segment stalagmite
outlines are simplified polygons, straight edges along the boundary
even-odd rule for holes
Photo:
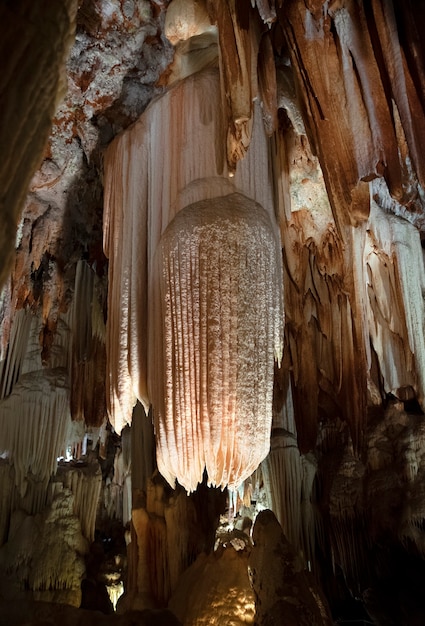
[[[333,623],[330,614],[326,601],[315,581],[305,570],[296,552],[286,538],[274,514],[270,510],[260,511],[256,519],[252,535],[254,546],[251,552],[248,565],[248,571],[256,602],[256,613],[255,624],[259,626],[282,623],[289,626],[328,626]]]
[[[228,625],[237,626],[246,626],[255,623],[255,616],[254,595],[249,583],[247,568],[249,554],[248,549],[237,551],[230,545],[225,549],[221,549],[208,555],[203,554],[185,571],[180,580],[176,592],[171,599],[169,605],[173,611],[186,626]]]
[[[355,456],[351,446],[347,446],[343,452],[338,468],[338,473],[332,484],[330,495],[329,511],[333,530],[332,539],[333,559],[339,564],[350,579],[350,583],[354,586],[359,579],[360,570],[367,576],[368,569],[367,565],[368,557],[367,551],[370,546],[370,540],[364,533],[366,518],[369,512],[363,509],[362,502],[362,480],[365,470],[364,466]],[[350,476],[349,488],[347,481]],[[362,540],[358,541],[360,535]]]
[[[174,529],[169,529],[165,514],[166,505],[164,495],[164,485],[160,481],[149,481],[147,487],[147,494],[146,509],[134,509],[132,518],[135,534],[134,538],[138,551],[137,577],[133,588],[129,587],[128,591],[137,593],[138,602],[143,606],[148,606],[152,603],[166,603],[172,591],[170,571],[181,573],[181,546],[169,545],[168,540],[168,530],[173,537]],[[187,504],[189,499],[181,492],[175,496],[177,501],[183,497]],[[170,559],[170,555],[174,556],[174,563]],[[173,585],[176,581],[174,575]],[[185,531],[182,536],[187,535]]]
[[[21,589],[29,589],[34,592],[34,598],[40,600],[62,602],[79,607],[81,600],[81,580],[84,575],[85,568],[83,555],[88,551],[88,543],[82,535],[79,520],[73,513],[73,497],[68,489],[57,492],[50,505],[41,513],[35,516],[29,516],[21,511],[16,511],[12,517],[8,541],[0,551],[0,565],[8,574],[14,573]]]

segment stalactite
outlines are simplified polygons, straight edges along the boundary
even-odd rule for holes
[[[5,460],[0,457],[0,547],[3,545],[7,538],[9,526],[9,521],[14,483],[14,476],[11,475],[11,465]]]
[[[71,466],[60,466],[57,473],[55,480],[62,483],[64,487],[70,490],[73,496],[73,514],[79,519],[83,536],[89,541],[94,541],[96,517],[102,484],[102,476],[99,464],[96,462],[88,462],[75,467]]]
[[[275,19],[276,13],[263,1],[258,6],[259,12],[248,6],[242,9],[237,0],[220,0],[216,2],[209,0],[207,4],[211,21],[217,25],[220,56],[220,65],[222,101],[227,125],[227,163],[230,171],[234,173],[239,162],[245,157],[251,142],[253,107],[254,100],[260,95],[264,112],[265,126],[270,134],[275,127],[276,119],[276,108],[272,108],[276,98],[276,77],[272,50],[267,35],[263,36],[264,22],[269,24]]]
[[[110,257],[108,303],[108,319],[106,339],[107,367],[107,407],[110,421],[119,434],[126,423],[131,422],[132,411],[135,400],[133,385],[139,389],[137,395],[142,403],[148,404],[146,385],[146,339],[147,317],[146,308],[147,268],[144,259],[146,254],[141,254],[141,263],[137,264],[137,274],[131,272],[132,256],[136,257],[137,250],[141,251],[146,250],[146,215],[142,214],[144,206],[140,196],[147,181],[143,171],[139,173],[139,188],[128,189],[125,181],[133,166],[138,170],[136,164],[137,146],[132,143],[130,134],[124,134],[112,152],[111,148],[105,158],[105,183],[104,244],[106,257]],[[124,209],[128,210],[135,204],[138,209],[125,220]],[[133,249],[133,236],[137,239],[137,248]],[[131,370],[135,379],[133,383],[130,376]],[[129,290],[134,295],[129,298]]]
[[[274,428],[271,441],[271,449],[269,454],[260,466],[267,499],[267,507],[273,511],[279,522],[286,537],[296,551],[304,558],[306,566],[314,569],[315,551],[316,518],[312,502],[313,494],[313,484],[316,474],[316,465],[313,455],[300,455],[295,435],[286,429]]]
[[[104,384],[106,364],[105,343],[105,330],[102,312],[96,294],[96,275],[86,262],[80,260],[77,264],[72,308],[69,316],[70,322],[71,349],[69,350],[71,358],[70,369],[71,376],[70,395],[71,415],[74,420],[84,420],[88,426],[100,426],[106,418],[106,406]]]
[[[420,99],[417,88],[414,83],[414,76],[421,62],[419,54],[408,58],[401,42],[404,33],[399,31],[402,27],[401,19],[397,24],[394,3],[386,3],[379,0],[374,0],[371,4],[378,37],[375,41],[375,45],[379,48],[378,54],[382,56],[391,88],[391,94],[400,113],[401,121],[407,141],[411,158],[421,185],[425,186],[425,173],[422,156],[422,147],[425,141],[424,104]],[[407,38],[407,43],[410,38],[410,32]],[[389,183],[390,191],[394,191]],[[409,59],[412,63],[409,67]]]
[[[338,230],[350,221],[354,224],[366,220],[369,213],[369,195],[366,181],[384,174],[394,194],[401,194],[401,172],[396,138],[391,109],[374,53],[363,7],[352,2],[347,2],[334,8],[324,4],[315,15],[299,3],[293,2],[288,4],[282,12],[292,63],[298,84],[307,132],[314,152],[319,158]]]
[[[202,479],[205,466],[210,484],[235,488],[253,472],[268,451],[271,424],[274,359],[279,359],[282,351],[280,331],[282,319],[280,253],[266,211],[241,196],[234,195],[192,205],[179,212],[162,237],[157,266],[153,274],[154,292],[151,299],[152,319],[160,320],[151,326],[153,331],[151,389],[158,446],[157,459],[159,470],[173,486],[176,478],[189,491],[193,491]]]
[[[270,505],[270,509],[274,512],[288,540],[296,551],[301,549],[301,493],[303,474],[301,458],[296,441],[293,436],[275,433],[271,440],[271,451],[262,464],[262,471]]]
[[[368,274],[369,311],[369,329],[372,343],[377,355],[386,393],[391,393],[403,400],[409,400],[414,394],[422,405],[425,397],[424,378],[425,365],[424,358],[425,341],[424,332],[424,303],[421,295],[425,287],[425,275],[419,234],[415,227],[406,221],[384,211],[373,200],[368,229],[368,245],[365,250],[365,261]]]
[[[65,446],[70,421],[68,388],[64,371],[60,369],[31,372],[21,376],[12,393],[0,403],[1,436],[0,438],[2,451],[7,453],[10,462],[14,464],[16,480],[22,495],[26,494],[27,474],[31,473],[47,484],[50,477],[56,470],[57,460]]]
[[[281,285],[279,281],[280,253],[274,229],[275,212],[270,174],[269,150],[258,101],[254,107],[251,149],[233,178],[228,177],[223,158],[223,121],[220,109],[219,78],[216,70],[208,69],[177,84],[149,107],[136,125],[113,142],[106,155],[105,214],[105,251],[110,260],[107,342],[109,380],[108,409],[111,421],[118,433],[131,418],[135,396],[147,406],[152,399],[158,439],[159,463],[172,484],[176,477],[192,491],[202,479],[204,462],[209,466],[211,482],[224,485],[228,482],[235,485],[251,472],[267,452],[268,431],[271,420],[269,408],[262,417],[262,431],[251,438],[244,459],[235,448],[235,457],[232,462],[231,432],[223,428],[223,447],[217,469],[214,456],[218,451],[220,432],[216,430],[210,437],[215,437],[212,449],[205,452],[210,460],[203,458],[200,424],[196,428],[196,440],[187,439],[187,454],[193,454],[193,470],[183,466],[190,458],[176,460],[176,450],[183,450],[184,433],[173,435],[164,420],[182,420],[172,409],[171,382],[184,393],[196,394],[201,405],[209,387],[195,391],[197,385],[222,380],[218,361],[209,363],[215,374],[209,373],[208,378],[188,380],[178,361],[161,364],[159,355],[172,347],[162,342],[163,333],[171,333],[176,359],[184,359],[188,375],[193,376],[192,363],[187,362],[185,350],[196,351],[196,342],[218,355],[228,337],[214,337],[214,346],[205,344],[202,331],[187,317],[190,300],[186,300],[187,287],[192,279],[175,265],[180,258],[198,267],[196,247],[205,255],[207,245],[198,246],[195,239],[189,257],[184,257],[182,246],[174,261],[168,262],[159,250],[161,236],[172,221],[183,228],[181,238],[196,224],[196,216],[178,219],[183,208],[202,200],[210,202],[218,211],[208,239],[212,254],[223,266],[221,274],[217,273],[211,260],[205,256],[199,274],[203,281],[211,270],[211,284],[217,295],[211,294],[211,310],[207,315],[221,334],[219,309],[234,316],[223,323],[245,318],[243,333],[257,332],[248,323],[248,306],[252,307],[253,317],[258,320],[261,306],[263,318],[269,320],[267,337],[259,334],[257,351],[249,339],[246,350],[252,350],[252,363],[245,362],[238,383],[241,389],[248,384],[250,366],[268,374],[260,386],[267,397],[271,389],[273,373],[272,355],[279,357],[281,350],[280,328],[282,323]],[[230,256],[230,247],[238,247],[231,216],[233,211],[242,212],[251,223],[251,236],[254,244],[256,228],[254,214],[260,219],[263,242],[258,250],[240,250],[253,263],[263,263],[261,282],[238,269],[238,280],[249,290],[238,314],[227,308],[233,300],[231,277],[225,263],[238,264],[236,251]],[[160,284],[171,292],[165,297],[181,298],[171,302],[195,336],[182,344],[167,303],[163,301],[164,329],[158,333],[161,323],[155,306],[147,319],[147,305],[153,307],[149,297]],[[151,340],[149,363],[152,398],[148,394],[146,382],[148,334]],[[234,401],[225,386],[221,404],[224,416]],[[220,228],[219,219],[224,218],[233,242],[226,243],[224,223]],[[174,286],[167,272],[174,272],[183,284]],[[194,293],[205,294],[205,285],[198,286],[193,282]],[[249,437],[240,432],[235,440],[241,437],[243,449]],[[247,390],[247,415],[255,415],[248,406],[251,390]],[[157,377],[164,366],[167,380]],[[256,282],[258,294],[248,284],[250,280]],[[167,274],[155,268],[162,261]],[[163,408],[165,389],[167,397],[167,413]],[[179,404],[189,408],[188,397]],[[180,421],[183,427],[191,428],[190,422]],[[188,149],[180,150],[182,137]],[[266,268],[264,255],[268,255],[270,266]],[[248,353],[241,352],[240,366]],[[173,441],[175,435],[179,439],[178,448]],[[217,237],[218,246],[214,246],[213,237]],[[219,404],[213,410],[220,414]],[[211,200],[226,195],[224,200]],[[207,433],[210,426],[201,426]],[[203,295],[202,306],[207,304]]]
[[[151,478],[156,468],[155,455],[155,441],[152,417],[151,415],[146,415],[142,405],[139,402],[134,409],[131,431],[131,452],[132,474],[132,488],[139,493],[145,490],[149,479]]]
[[[309,567],[313,572],[317,571],[316,564],[316,545],[317,523],[317,515],[314,502],[314,485],[317,473],[317,463],[313,454],[301,456],[302,470],[301,501],[301,544],[303,553],[306,561]]]
[[[258,55],[258,70],[259,92],[261,103],[265,128],[268,135],[271,136],[278,126],[277,115],[278,108],[277,101],[277,86],[276,69],[274,61],[274,52],[270,37],[267,33],[263,35],[260,43]]]
[[[131,519],[132,501],[132,466],[131,443],[131,430],[128,426],[122,433],[121,439],[122,451],[122,474],[120,478],[120,481],[122,485],[123,493],[123,498],[122,515],[123,525],[126,526]]]
[[[288,132],[284,147],[277,152],[278,162],[277,169],[283,172],[279,183],[281,187],[280,195],[285,208],[280,218],[282,234],[285,274],[286,339],[290,356],[291,372],[298,440],[302,454],[312,450],[316,443],[319,415],[325,415],[335,419],[336,410],[350,425],[351,433],[356,446],[360,444],[366,409],[366,372],[368,368],[368,339],[365,333],[366,311],[362,253],[366,228],[358,227],[355,235],[346,227],[346,238],[350,245],[345,246],[333,218],[319,165],[312,155],[304,138]],[[364,364],[359,372],[359,361]]]
[[[259,33],[253,28],[242,28],[240,22],[242,15],[238,13],[236,0],[220,0],[216,2],[209,2],[209,9],[212,21],[217,23],[219,38],[221,82],[222,93],[227,117],[227,160],[230,171],[234,172],[238,161],[245,156],[251,139],[252,110],[252,104],[256,89],[256,84],[252,84],[253,79],[252,64],[258,55]],[[244,15],[245,27],[252,19],[253,13],[249,6]]]
[[[132,462],[130,449],[132,436],[130,427],[126,426],[123,430],[121,436],[121,448],[117,448],[115,453],[113,471],[112,475],[107,476],[103,490],[103,501],[107,518],[120,520],[125,527],[131,519],[132,501]]]
[[[1,383],[0,392],[0,398],[4,398],[10,394],[21,373],[24,358],[26,355],[30,332],[31,324],[33,316],[25,311],[21,310],[16,312],[11,326],[11,330],[7,345],[7,350],[4,360],[0,361],[0,379]]]
[[[262,20],[270,26],[276,19],[276,13],[275,0],[271,0],[271,2],[268,0],[255,0],[255,3],[261,16]]]

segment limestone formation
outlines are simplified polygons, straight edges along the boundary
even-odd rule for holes
[[[196,488],[206,468],[211,485],[236,487],[253,472],[268,452],[272,406],[273,360],[281,360],[283,317],[281,263],[264,126],[257,106],[250,154],[232,180],[224,175],[223,148],[214,142],[222,124],[219,109],[218,74],[209,68],[170,89],[167,94],[151,104],[138,123],[118,138],[108,149],[106,167],[105,251],[110,261],[109,318],[107,328],[108,369],[110,373],[109,416],[117,432],[130,420],[135,399],[153,404],[159,469],[173,486],[176,478],[189,492]],[[251,175],[253,167],[261,167],[264,179],[256,183]],[[204,92],[215,88],[215,103],[203,99]],[[185,137],[188,148],[182,155],[174,149]],[[195,112],[185,105],[194,97],[200,104]],[[148,151],[154,137],[164,145]],[[170,178],[157,177],[159,170],[170,172]]]
[[[327,604],[316,585],[313,577],[305,571],[295,551],[286,538],[273,512],[268,509],[258,514],[253,531],[253,548],[249,559],[248,570],[255,597],[256,612],[255,621],[256,626],[264,626],[283,623],[288,626],[315,625],[332,625],[332,621]]]

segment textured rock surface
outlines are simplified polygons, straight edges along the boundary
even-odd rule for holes
[[[0,286],[4,283],[10,269],[17,226],[32,175],[40,163],[57,105],[64,94],[65,79],[64,66],[74,34],[77,5],[76,0],[68,0],[62,3],[42,2],[35,5],[31,2],[3,3],[0,9],[0,20],[3,25],[0,48],[0,52],[4,62],[0,85],[1,105],[0,145],[2,153],[0,172],[0,212],[2,223],[0,238]]]
[[[312,576],[304,570],[297,554],[284,535],[280,525],[272,511],[267,510],[259,513],[256,519],[253,531],[253,547],[249,559],[248,570],[255,597],[255,625],[262,626],[283,623],[289,626],[307,625],[312,626],[326,625],[330,626],[333,622],[326,602]]]
[[[19,591],[29,590],[28,594],[38,600],[60,602],[79,607],[81,600],[81,583],[85,569],[83,556],[88,551],[88,543],[81,533],[80,522],[73,512],[73,495],[67,490],[58,493],[48,508],[36,516],[27,516],[21,511],[16,511],[11,520],[8,541],[0,550],[0,568],[13,582],[17,582]]]
[[[168,605],[186,626],[200,626],[230,624],[237,626],[254,623],[254,596],[249,583],[247,566],[248,562],[248,550],[236,551],[230,544],[228,548],[221,549],[207,556],[202,554],[196,561],[183,575]]]

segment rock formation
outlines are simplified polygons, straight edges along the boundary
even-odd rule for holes
[[[289,626],[308,625],[315,626],[332,624],[330,613],[325,600],[321,595],[311,574],[305,571],[304,567],[297,554],[287,540],[277,520],[272,511],[267,510],[259,513],[256,519],[253,531],[253,539],[254,545],[249,559],[248,570],[255,596],[256,611],[255,624],[261,626],[283,623]]]
[[[214,610],[217,624],[228,624],[231,598],[237,598],[241,615],[262,625],[309,605],[310,617],[287,617],[295,623],[329,623],[324,596],[335,621],[369,620],[375,624],[424,623],[425,448],[423,442],[425,401],[424,268],[425,97],[424,2],[409,0],[93,0],[29,3],[24,0],[2,3],[1,154],[0,251],[0,602],[19,597],[23,611],[10,613],[10,624],[53,620],[54,608],[31,604],[39,599],[90,605],[86,590],[108,590],[122,613],[122,624],[154,617],[141,612],[171,606],[186,623],[202,624]],[[219,599],[209,587],[211,562],[224,571]],[[249,529],[254,525],[250,570],[257,615],[243,574],[251,548]],[[66,620],[91,624],[92,613],[68,609]],[[187,586],[196,586],[198,599],[188,606]],[[121,623],[118,616],[104,616],[105,623]],[[28,532],[41,539],[30,546]],[[274,540],[280,555],[268,551]]]

